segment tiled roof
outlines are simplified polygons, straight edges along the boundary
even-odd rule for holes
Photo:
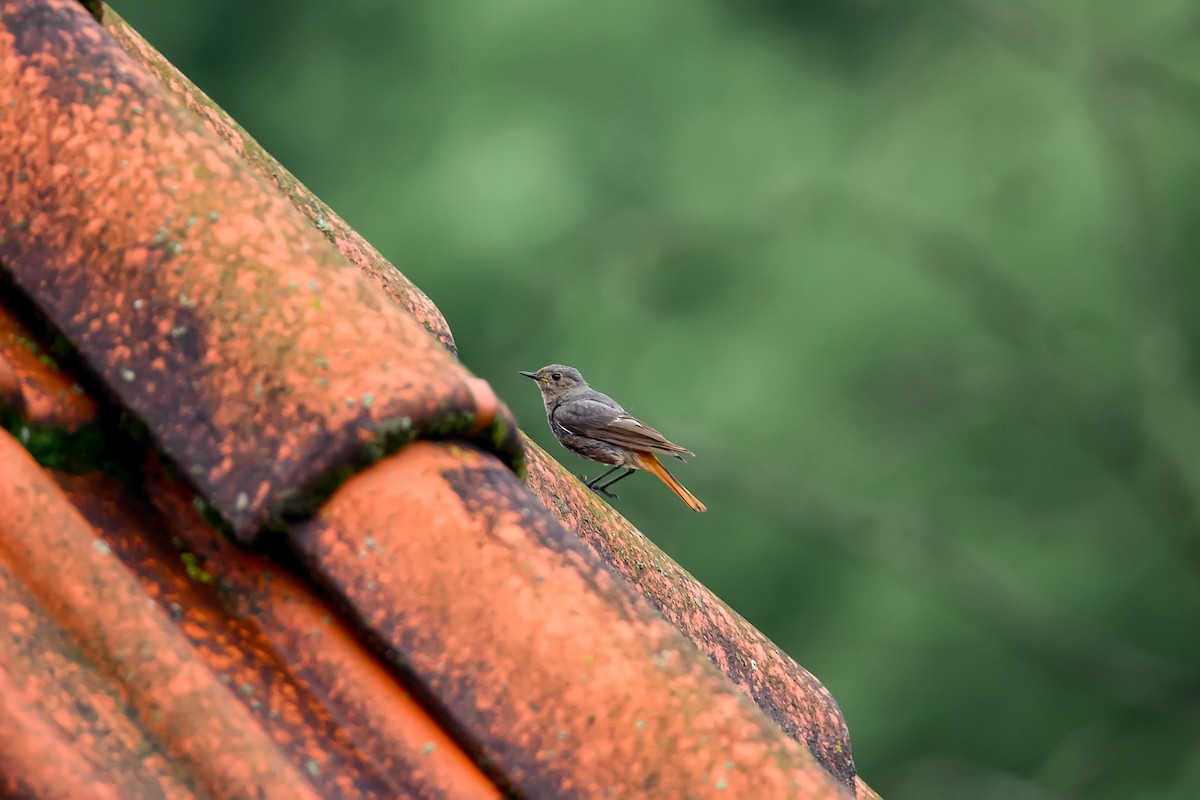
[[[818,682],[526,439],[490,387],[459,365],[445,321],[424,295],[257,147],[255,143],[110,11],[101,26],[74,0],[0,0],[0,266],[0,715],[0,791],[24,797],[642,797],[835,798],[856,785],[846,729],[835,702]]]

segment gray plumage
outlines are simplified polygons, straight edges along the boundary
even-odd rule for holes
[[[581,457],[604,464],[627,468],[629,472],[601,486],[597,485],[605,476],[588,483],[589,488],[608,495],[607,488],[636,469],[650,470],[696,510],[704,510],[704,506],[682,487],[656,459],[655,455],[669,455],[684,461],[683,455],[694,455],[691,451],[669,441],[658,431],[626,412],[621,405],[607,395],[591,388],[576,369],[562,364],[551,364],[537,371],[519,373],[536,381],[541,392],[551,430],[564,447]]]

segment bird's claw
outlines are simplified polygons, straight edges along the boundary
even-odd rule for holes
[[[604,488],[600,488],[594,485],[596,481],[589,481],[586,475],[580,474],[580,478],[586,487],[598,494],[613,499],[619,499],[618,495]]]

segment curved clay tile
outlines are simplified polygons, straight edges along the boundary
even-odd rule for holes
[[[0,399],[0,407],[6,407],[19,414],[27,425],[36,429],[59,429],[72,434],[96,420],[96,403],[83,390],[81,386],[63,372],[52,355],[39,342],[37,336],[10,310],[0,305]]]
[[[526,437],[524,442],[530,461],[529,487],[561,522],[579,536],[714,661],[725,674],[752,697],[775,722],[809,749],[841,781],[849,786],[855,775],[849,736],[837,703],[819,681],[679,566],[612,509],[581,490],[572,476]],[[381,270],[378,260],[357,258],[355,254],[370,247],[341,223],[249,136],[115,14],[107,14],[104,25],[137,61],[153,71],[206,125],[234,147],[258,173],[274,178],[280,189],[327,234],[326,220],[335,220],[338,248],[374,280],[380,274],[400,274],[388,265]],[[430,319],[425,301],[413,305],[386,287],[393,298],[421,320]],[[433,309],[439,324],[432,329],[441,337],[445,320]],[[313,217],[312,209],[319,208],[323,217]]]
[[[135,493],[104,473],[46,476],[11,438],[0,433],[0,506],[11,512],[0,527],[0,608],[18,617],[0,620],[18,638],[1,653],[6,674],[18,676],[36,713],[10,718],[26,732],[54,731],[63,758],[31,757],[28,745],[0,751],[11,785],[48,798],[66,773],[97,796],[187,796],[199,787],[217,797],[239,797],[225,745],[238,752],[238,768],[270,797],[306,796],[295,781],[301,777],[319,797],[486,797],[498,794],[472,761],[484,759],[501,783],[533,796],[839,797],[831,778],[719,676],[709,663],[529,497],[509,469],[488,454],[456,444],[413,444],[344,485],[315,519],[288,535],[311,574],[329,589],[339,611],[312,589],[284,551],[281,560],[236,547],[203,522],[189,490],[150,462]],[[382,662],[364,649],[355,628],[381,647]],[[124,450],[132,444],[113,431],[110,448]],[[142,490],[153,500],[157,515],[137,497]],[[118,697],[116,717],[104,698]]]
[[[451,351],[456,352],[451,332],[443,316],[431,300],[331,209],[264,150],[250,135],[111,10],[107,8],[103,21],[106,29],[129,55],[146,68],[217,136],[228,144],[257,174],[273,183],[280,193],[328,239],[348,261],[356,266],[391,299],[418,321]]]
[[[13,63],[0,90],[6,113],[0,116],[0,194],[6,198],[6,233],[0,240],[0,259],[41,311],[72,343],[113,394],[145,423],[154,439],[244,539],[284,512],[311,510],[346,474],[421,435],[478,437],[512,460],[520,452],[513,421],[486,384],[473,378],[427,331],[352,267],[302,215],[211,134],[72,1],[43,2],[7,2],[0,6],[0,57]]]
[[[492,456],[470,447],[441,443],[415,443],[351,479],[326,503],[317,519],[299,526],[291,535],[298,554],[315,576],[361,620],[384,649],[386,658],[412,674],[483,753],[526,797],[823,798],[841,795],[833,778],[723,677],[689,642],[597,561],[596,557],[531,497],[511,471]]]
[[[796,740],[804,743],[817,759],[844,785],[852,786],[856,774],[847,726],[835,699],[816,678],[657,547],[623,517],[526,437],[525,444],[529,468],[528,486],[555,518],[594,550],[608,567],[628,582],[701,651],[707,655],[730,680],[748,694],[771,719]]]
[[[142,41],[110,18],[123,44],[165,83],[152,79],[71,2],[0,0],[0,186],[10,200],[0,257],[23,294],[76,346],[97,380],[70,381],[29,332],[0,311],[0,407],[9,428],[47,433],[34,451],[55,472],[50,479],[0,432],[0,507],[19,509],[14,520],[0,520],[0,624],[24,634],[0,652],[0,700],[20,700],[5,719],[38,740],[0,735],[3,788],[37,798],[87,785],[89,796],[491,797],[514,787],[528,796],[839,797],[855,778],[844,721],[819,683],[535,448],[530,486],[554,515],[522,490],[508,465],[519,462],[520,443],[506,409],[403,311],[424,314],[370,258],[351,271],[320,234],[328,231],[299,186],[276,181],[291,206],[238,159],[250,158],[261,176],[278,174],[252,143]],[[98,415],[90,391],[114,399],[141,420],[199,493],[150,462],[138,428],[114,429],[117,412]],[[274,555],[236,548],[205,522],[198,511],[217,510],[248,541],[273,517],[279,525],[265,543]],[[279,512],[311,510],[328,497],[312,521],[289,526]],[[163,86],[189,99],[210,130],[203,130]],[[409,444],[418,437],[454,438],[467,444]],[[768,721],[712,664],[746,692],[780,728]],[[236,745],[248,755],[234,764],[226,747]],[[829,773],[782,732],[804,742]]]
[[[0,760],[9,793],[30,786],[34,797],[115,797],[190,796],[498,798],[498,789],[362,646],[334,609],[279,564],[224,543],[194,512],[187,492],[164,481],[150,485],[170,516],[158,516],[120,483],[98,472],[85,477],[44,474],[7,434],[0,433],[0,506],[7,511],[0,523],[0,620],[6,633],[0,687],[9,721],[24,737],[0,737]],[[76,784],[76,793],[58,794],[51,788],[68,779]],[[190,549],[194,542],[205,549],[203,559]]]
[[[317,798],[301,768],[287,760],[212,671],[205,667],[166,612],[148,601],[142,586],[51,480],[10,436],[0,433],[0,505],[5,511],[0,524],[0,561],[5,629],[4,667],[34,718],[66,731],[73,745],[92,743],[106,769],[104,777],[93,774],[97,782],[119,781],[112,764],[128,766],[123,796],[147,796],[146,788],[161,785],[165,791],[193,782],[218,796],[237,797],[245,785],[276,786],[297,798]],[[5,775],[11,786],[40,783],[39,773],[55,766],[41,759]],[[142,759],[156,752],[172,760],[168,770],[140,769]],[[66,723],[61,719],[64,709],[72,710]]]

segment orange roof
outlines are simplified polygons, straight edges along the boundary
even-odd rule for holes
[[[0,790],[24,796],[500,797],[844,797],[857,785],[846,728],[835,702],[822,685],[521,435],[503,403],[455,359],[446,322],[423,294],[263,153],[252,140],[109,11],[103,28],[72,0],[0,0],[0,188],[7,200],[0,245],[0,529]]]

